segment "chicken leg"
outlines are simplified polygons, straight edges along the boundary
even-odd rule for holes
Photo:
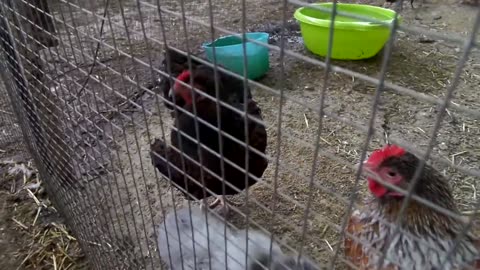
[[[202,210],[207,208],[212,209],[220,205],[222,206],[220,212],[226,215],[228,212],[229,211],[227,201],[223,196],[219,195],[217,197],[216,195],[216,200],[213,202],[209,204],[204,200],[201,201],[200,206],[200,207]]]
[[[215,196],[217,197],[216,200],[209,205],[209,209],[210,207],[211,209],[216,207],[219,205],[221,206],[220,210],[220,214],[221,213],[225,216],[227,215],[229,211],[229,207],[228,206],[227,201],[224,196],[218,195],[220,196]]]

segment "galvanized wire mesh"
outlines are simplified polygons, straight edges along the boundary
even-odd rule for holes
[[[346,226],[353,210],[364,204],[361,198],[369,196],[359,170],[353,170],[353,165],[366,159],[369,152],[383,146],[386,132],[390,141],[422,158],[412,179],[416,182],[426,161],[449,177],[460,212],[455,213],[412,193],[415,183],[406,191],[385,182],[390,189],[406,194],[398,219],[388,224],[399,229],[408,201],[417,201],[449,217],[460,218],[458,213],[471,215],[461,234],[472,230],[478,208],[476,193],[480,176],[478,142],[480,133],[479,118],[478,69],[477,32],[480,22],[480,9],[472,9],[464,23],[470,27],[457,32],[437,26],[432,29],[408,23],[385,25],[393,30],[390,38],[382,52],[372,60],[356,62],[341,62],[330,59],[331,52],[323,59],[305,51],[297,24],[290,19],[295,8],[309,4],[301,1],[167,1],[115,0],[93,1],[61,0],[48,2],[41,0],[3,0],[1,4],[1,39],[5,66],[4,79],[9,97],[25,139],[53,199],[82,245],[94,269],[157,269],[167,267],[160,260],[158,234],[166,215],[187,202],[178,190],[151,165],[149,150],[154,138],[168,139],[174,123],[165,105],[165,95],[158,90],[159,80],[175,79],[161,65],[166,47],[229,74],[243,78],[198,57],[201,43],[222,35],[261,31],[270,32],[270,72],[258,81],[244,79],[253,88],[253,96],[262,110],[263,120],[259,121],[243,113],[246,108],[230,108],[247,119],[264,123],[268,134],[268,147],[265,155],[270,165],[258,184],[233,198],[240,206],[232,206],[233,214],[226,219],[232,227],[253,228],[270,233],[272,239],[298,258],[306,256],[320,266],[332,268],[356,267],[342,249]],[[390,261],[385,250],[377,250],[379,265],[385,260],[411,270],[410,265]],[[2,145],[18,131],[12,122],[12,128],[3,126]],[[1,117],[13,114],[2,106]],[[216,154],[228,163],[221,148]],[[354,16],[334,11],[335,16]],[[394,234],[409,234],[396,228]],[[177,107],[175,113],[189,113]],[[446,251],[446,262],[453,251]],[[249,147],[248,139],[241,144]]]
[[[0,148],[2,153],[5,153],[12,149],[17,150],[25,150],[24,147],[22,135],[20,127],[17,122],[14,112],[8,98],[8,94],[4,85],[2,84],[0,87],[0,93],[4,98],[1,100],[0,121],[1,128],[0,133]]]

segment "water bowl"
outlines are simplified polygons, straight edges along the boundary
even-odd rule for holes
[[[216,62],[225,68],[239,75],[244,76],[244,53],[243,44],[241,36],[229,35],[217,39],[213,42],[204,44],[201,46],[205,49],[206,55],[208,60],[213,63],[214,59],[213,48],[215,48]],[[267,47],[249,41],[245,42],[247,62],[247,77],[252,80],[262,77],[269,69],[269,51]],[[268,44],[268,40],[269,34],[261,32],[253,32],[251,33],[246,33],[246,38],[254,40],[263,43]]]
[[[349,17],[337,14],[335,18],[331,58],[345,60],[356,60],[370,58],[374,56],[382,49],[389,38],[390,32],[389,24],[393,23],[395,15],[395,11],[379,7],[359,4],[345,4],[337,3],[337,11],[363,17],[382,22],[380,23]],[[297,9],[294,15],[295,19],[300,22],[301,33],[303,37],[306,48],[315,54],[322,56],[327,56],[331,23],[333,3],[318,3]],[[314,7],[329,9],[326,12]],[[401,22],[400,15],[397,22]]]

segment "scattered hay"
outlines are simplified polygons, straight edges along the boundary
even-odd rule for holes
[[[22,245],[13,255],[22,262],[17,269],[53,269],[57,270],[76,269],[87,269],[86,262],[76,238],[72,236],[61,220],[56,210],[48,199],[42,187],[42,183],[32,165],[27,163],[2,162],[0,165],[5,173],[0,181],[2,189],[0,189],[0,196],[7,196],[7,200],[12,204],[11,224],[19,234],[17,236]]]
[[[32,243],[27,247],[29,251],[21,250],[16,255],[24,258],[20,267],[24,267],[28,269],[77,269],[82,268],[75,262],[83,256],[75,238],[69,234],[64,225],[59,225],[54,222],[44,225],[37,226],[33,225],[29,227],[17,221],[21,229],[23,229],[30,239]]]

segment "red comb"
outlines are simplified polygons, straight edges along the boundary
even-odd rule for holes
[[[384,160],[390,157],[398,157],[403,155],[407,152],[404,149],[399,146],[395,145],[387,145],[380,149],[379,149],[373,152],[368,159],[367,162],[373,164],[377,165],[381,164]]]
[[[186,70],[182,72],[177,78],[177,80],[179,80],[186,83],[190,83],[188,82],[190,75],[190,71],[188,70]],[[175,81],[175,86],[173,87],[177,88],[181,86],[179,82],[177,81]]]

